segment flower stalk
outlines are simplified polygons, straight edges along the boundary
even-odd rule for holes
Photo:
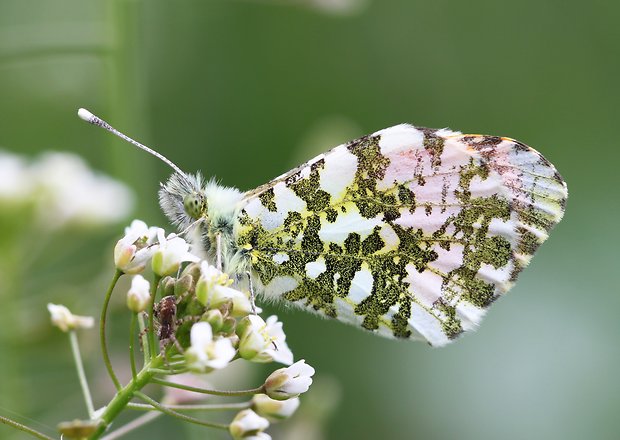
[[[106,333],[107,311],[112,293],[119,279],[123,274],[123,272],[117,269],[115,273],[108,289],[105,295],[101,314],[99,331],[100,335],[100,341],[104,363],[109,375],[117,390],[121,390],[121,385],[113,369],[108,352],[106,337]]]
[[[132,374],[132,380],[135,381],[136,379],[137,373],[135,357],[135,350],[134,343],[136,338],[135,333],[136,328],[137,324],[137,313],[132,313],[130,325],[129,338],[129,352],[130,366]]]
[[[249,408],[253,405],[251,400],[246,402],[224,404],[193,404],[187,405],[167,404],[163,405],[165,408],[173,410],[192,411],[230,411],[241,410]],[[141,411],[153,411],[154,407],[148,404],[130,403],[126,406],[129,409]]]
[[[168,381],[157,378],[153,378],[151,382],[166,386],[209,395],[220,396],[232,397],[241,396],[250,396],[256,394],[264,393],[264,385],[253,389],[233,391],[215,390],[193,387]]]
[[[159,283],[162,277],[158,275],[154,275],[154,280],[151,286],[151,297],[150,304],[148,310],[148,328],[147,332],[148,336],[148,342],[149,350],[152,356],[153,356],[158,352],[155,332],[154,329],[154,314],[156,294]]]
[[[148,333],[145,328],[147,328],[145,323],[144,314],[139,314],[137,318],[138,318],[138,324],[140,339],[141,346],[143,353],[143,364],[145,364],[151,359],[150,349],[148,341]]]
[[[91,394],[85,373],[78,343],[77,334],[75,330],[70,330],[69,335],[70,343],[73,356],[77,371],[80,384],[83,394],[89,418],[94,419],[94,408]]]

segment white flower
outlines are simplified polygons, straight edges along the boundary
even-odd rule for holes
[[[260,416],[250,409],[246,409],[237,414],[229,426],[229,432],[234,439],[249,438],[271,438],[269,437],[257,437],[257,435],[263,433],[261,432],[269,426],[269,421],[266,419]]]
[[[31,197],[32,186],[32,181],[27,171],[27,167],[26,163],[21,157],[4,151],[0,151],[0,200],[4,201],[6,200],[16,202],[20,202]]]
[[[103,225],[119,221],[127,216],[133,204],[133,197],[129,189],[121,183],[107,176],[92,171],[81,157],[69,153],[49,152],[41,156],[29,169],[29,174],[37,190],[40,222],[47,228],[60,228],[69,224],[92,225]]]
[[[252,305],[247,295],[241,291],[231,287],[232,281],[229,276],[208,263],[207,261],[202,261],[200,267],[200,276],[196,284],[196,297],[202,304],[212,309],[217,308],[225,303],[232,302],[232,309],[229,313],[234,317],[242,317],[247,315],[252,312]]]
[[[70,312],[68,308],[62,305],[59,305],[48,303],[47,307],[51,317],[52,324],[60,328],[64,332],[65,332],[79,328],[91,328],[94,324],[94,317],[74,315]]]
[[[273,361],[289,365],[293,362],[293,355],[285,340],[286,336],[283,331],[282,327],[282,323],[277,320],[277,316],[270,316],[266,323],[259,315],[248,315],[240,323],[238,329],[238,334],[240,338],[239,347],[239,355],[243,358],[251,361],[264,363]]]
[[[298,397],[291,398],[283,401],[275,400],[264,394],[255,394],[252,399],[252,408],[261,416],[273,421],[285,419],[290,417],[296,411],[300,404],[300,401]]]
[[[159,231],[163,229],[156,227],[149,227],[145,222],[141,220],[135,219],[129,226],[125,228],[124,232],[126,237],[133,237],[134,241],[141,239],[145,241],[145,244],[150,244],[155,243],[159,232]]]
[[[206,322],[198,322],[192,326],[190,333],[190,341],[191,345],[185,353],[186,361],[189,368],[194,371],[203,372],[209,369],[220,369],[225,367],[232,360],[235,355],[236,351],[233,346],[232,341],[228,338],[213,338],[213,332],[210,324]]]
[[[245,440],[271,440],[272,438],[270,435],[264,432],[257,432],[257,433],[249,435],[248,435],[241,437]]]
[[[114,223],[126,217],[133,203],[133,197],[129,189],[121,183],[101,174],[93,172],[80,157],[69,153],[48,152],[42,155],[35,161],[31,163],[14,154],[0,153],[0,201],[13,203],[32,203],[40,227],[50,230],[59,229],[69,225],[96,226]]]
[[[137,275],[132,278],[131,286],[127,294],[127,304],[130,310],[136,313],[144,311],[150,303],[151,296],[150,295],[150,283],[141,275]]]
[[[172,234],[167,237],[164,236],[163,229],[158,232],[159,245],[152,258],[152,269],[157,275],[162,276],[172,275],[177,272],[182,262],[189,261],[196,262],[200,259],[189,252],[189,244],[182,238]]]
[[[204,305],[210,304],[213,293],[213,289],[216,285],[221,286],[229,286],[233,281],[229,279],[228,275],[219,270],[214,266],[210,265],[207,261],[202,261],[200,265],[200,276],[196,284],[196,298]]]
[[[157,247],[154,243],[157,235],[161,228],[149,227],[142,220],[133,220],[130,226],[125,229],[125,236],[118,241],[114,250],[114,261],[117,268],[127,274],[135,274],[143,271],[146,265],[152,257]]]
[[[234,317],[242,317],[252,313],[252,306],[250,300],[246,294],[238,290],[231,287],[216,285],[212,290],[212,295],[209,302],[209,307],[216,308],[227,302],[232,302],[232,308],[230,311],[230,315]],[[257,308],[257,313],[261,310]]]
[[[299,395],[307,391],[312,383],[311,377],[315,372],[314,368],[306,364],[304,360],[300,360],[289,367],[280,369],[275,371],[269,376],[265,382],[265,394],[276,400],[285,400]]]

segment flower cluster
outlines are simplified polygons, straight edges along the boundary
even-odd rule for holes
[[[260,363],[276,362],[289,367],[277,370],[268,377],[262,386],[252,391],[251,407],[240,411],[228,427],[233,438],[271,438],[264,431],[270,423],[289,417],[299,405],[298,395],[308,391],[315,370],[302,360],[294,363],[294,355],[287,344],[283,326],[276,316],[269,316],[266,320],[257,314],[261,310],[254,305],[250,294],[238,280],[233,279],[207,261],[201,259],[191,253],[189,244],[182,238],[174,234],[166,235],[161,228],[149,227],[142,221],[134,220],[114,248],[115,267],[122,273],[133,275],[131,286],[127,294],[127,305],[133,313],[151,313],[154,326],[161,329],[158,333],[162,350],[161,355],[176,367],[170,369],[171,374],[189,372],[200,374],[223,369],[237,359]],[[156,277],[152,286],[141,274],[149,265]]]
[[[133,197],[129,189],[119,182],[90,169],[80,157],[69,153],[53,152],[45,153],[33,160],[28,160],[21,156],[0,150],[0,206],[8,206],[12,208],[6,212],[13,212],[20,207],[31,209],[38,226],[48,229],[59,229],[74,225],[87,226],[105,225],[118,222],[127,216],[133,203]]]
[[[111,378],[119,390],[114,399],[125,405],[133,397],[142,397],[156,410],[167,404],[181,410],[208,393],[223,396],[252,396],[249,401],[237,405],[240,410],[227,427],[233,439],[271,439],[265,431],[270,424],[290,417],[300,405],[299,396],[309,390],[315,370],[302,360],[294,362],[294,356],[287,343],[282,324],[275,315],[262,319],[249,293],[240,282],[190,252],[190,244],[175,234],[166,235],[163,229],[149,226],[141,220],[134,220],[114,247],[114,261],[117,273],[104,301],[107,305],[119,277],[124,274],[132,275],[131,285],[126,296],[126,303],[132,314],[132,340],[139,340],[144,357],[143,370],[138,374],[133,349],[129,351],[133,381],[123,388],[114,371],[107,352],[105,337],[106,305],[100,323],[104,361]],[[231,392],[208,390],[202,376],[215,370],[222,370],[238,359],[258,363],[276,362],[288,366],[274,371],[258,388]],[[65,332],[94,325],[93,318],[74,315],[64,306],[48,304],[52,322]],[[116,407],[113,403],[95,412],[90,403],[91,420],[71,422],[62,426],[61,431],[68,435],[76,429],[88,427],[89,433],[102,432],[98,419],[105,420]],[[167,387],[160,405],[141,393],[140,388],[150,382],[137,377],[147,377]],[[142,275],[149,266],[155,276],[151,283]],[[75,356],[80,357],[74,332],[70,332]],[[83,368],[78,367],[82,385],[86,383]],[[137,334],[136,321],[144,330]],[[165,381],[154,376],[164,373]],[[87,387],[83,393],[90,399]],[[223,410],[231,408],[223,405]]]

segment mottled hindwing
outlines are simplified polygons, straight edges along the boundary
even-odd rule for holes
[[[420,129],[404,124],[383,130],[337,147],[263,186],[247,193],[240,217],[238,244],[249,253],[254,274],[266,297],[278,297],[317,312],[386,336],[426,340],[433,345],[444,345],[463,332],[475,328],[490,304],[510,288],[535,251],[562,217],[567,195],[566,185],[551,163],[530,147],[509,138],[477,135],[465,135],[447,130]]]

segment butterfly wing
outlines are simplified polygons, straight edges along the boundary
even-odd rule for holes
[[[535,251],[562,217],[567,193],[566,185],[553,166],[536,151],[513,139],[476,135],[465,135],[447,130],[420,129],[404,124],[383,130],[335,148],[246,195],[245,204],[241,212],[238,245],[249,251],[253,271],[265,296],[284,299],[298,305],[385,336],[425,340],[434,345],[444,345],[465,331],[475,328],[491,303],[510,288]]]

